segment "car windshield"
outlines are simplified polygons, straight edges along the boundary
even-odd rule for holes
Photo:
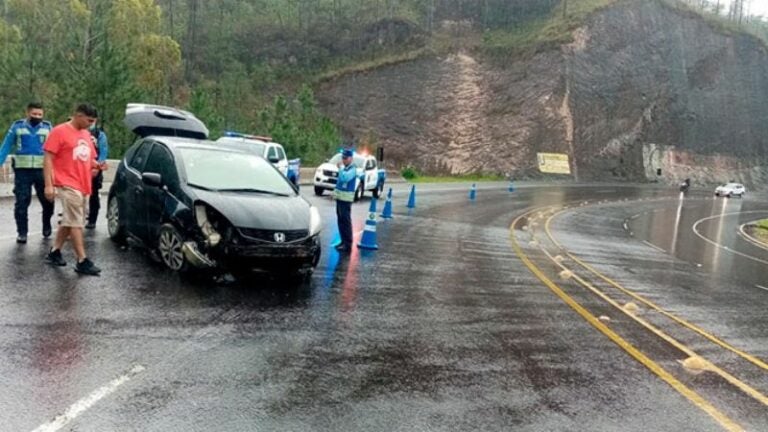
[[[356,154],[353,157],[353,163],[357,166],[355,167],[361,168],[365,166],[365,158]],[[337,165],[341,163],[341,153],[338,153],[332,157],[328,162],[329,163],[335,165]]]
[[[225,144],[229,147],[244,151],[261,156],[263,156],[266,147],[265,143],[259,141],[240,138],[226,137],[222,137],[215,142]]]
[[[190,186],[205,189],[219,191],[237,191],[286,195],[295,195],[296,193],[287,180],[264,159],[254,155],[231,151],[226,151],[204,148],[188,148],[179,148],[182,163],[186,172],[187,182]]]

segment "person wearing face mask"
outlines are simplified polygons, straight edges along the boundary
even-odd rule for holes
[[[100,202],[99,191],[102,187],[103,183],[103,171],[107,169],[106,161],[108,153],[108,141],[107,136],[103,129],[96,124],[90,126],[90,132],[92,136],[94,147],[96,160],[100,168],[92,170],[92,192],[89,199],[87,222],[85,229],[95,229],[97,217],[100,207]]]
[[[14,186],[15,203],[14,213],[17,230],[17,243],[22,244],[27,243],[28,227],[28,210],[32,197],[31,191],[33,187],[43,210],[42,215],[42,234],[46,238],[52,234],[51,219],[54,213],[54,204],[45,198],[45,183],[43,173],[44,145],[52,128],[51,122],[43,120],[44,112],[42,104],[33,102],[27,105],[26,118],[13,122],[0,147],[0,167],[4,164],[9,154],[13,152]]]

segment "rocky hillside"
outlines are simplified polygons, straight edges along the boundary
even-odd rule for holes
[[[389,164],[400,166],[410,164],[430,173],[455,173],[486,172],[510,174],[516,177],[537,177],[536,152],[560,152],[570,154],[573,175],[580,180],[672,180],[692,176],[702,183],[738,178],[750,184],[764,183],[768,156],[768,53],[764,44],[754,37],[723,32],[696,15],[671,8],[659,0],[636,0],[617,3],[590,16],[575,32],[572,44],[527,57],[489,58],[470,50],[439,57],[427,57],[362,73],[349,74],[322,84],[318,90],[322,108],[356,138],[371,136],[385,148]]]

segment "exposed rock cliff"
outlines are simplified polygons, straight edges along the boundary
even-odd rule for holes
[[[655,0],[623,1],[592,16],[574,34],[574,43],[526,59],[489,60],[480,55],[461,52],[443,57],[431,57],[347,76],[323,84],[318,91],[323,108],[354,137],[373,136],[386,150],[388,160],[396,165],[412,164],[428,172],[489,172],[511,174],[517,177],[536,176],[536,152],[569,153],[573,172],[581,180],[600,179],[654,180],[660,168],[662,179],[672,181],[705,168],[700,181],[717,181],[736,177],[753,184],[765,181],[756,165],[768,165],[768,54],[762,42],[748,35],[725,35],[694,14],[676,11]]]

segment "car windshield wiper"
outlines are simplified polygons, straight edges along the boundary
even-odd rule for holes
[[[207,191],[216,191],[218,190],[214,189],[207,187],[199,185],[192,183],[187,183],[188,186],[199,189]]]
[[[218,192],[245,192],[254,193],[267,194],[286,197],[290,195],[277,192],[252,188],[226,188],[222,189],[217,189]]]

